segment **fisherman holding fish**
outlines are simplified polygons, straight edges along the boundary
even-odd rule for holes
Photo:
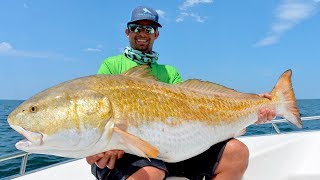
[[[211,146],[211,148],[201,154],[186,160],[180,162],[172,163],[164,162],[157,159],[148,159],[125,153],[121,150],[111,150],[91,156],[86,158],[88,163],[92,165],[92,173],[99,179],[121,179],[125,178],[132,179],[163,179],[169,176],[186,177],[190,179],[202,179],[204,176],[207,179],[241,179],[248,165],[249,151],[245,144],[236,139],[230,139]],[[101,65],[98,74],[120,74],[136,66],[147,64],[151,67],[153,75],[161,81],[170,84],[182,83],[182,79],[176,68],[168,65],[162,65],[157,63],[158,57],[158,53],[152,50],[154,41],[159,37],[159,29],[161,26],[158,21],[158,14],[154,9],[144,6],[139,6],[132,11],[131,20],[127,23],[127,27],[125,33],[129,40],[130,46],[126,47],[123,54],[107,58]],[[261,123],[273,119],[276,115],[274,110],[267,108],[261,108],[256,122]],[[271,99],[271,95],[267,93],[259,95],[262,97]]]
[[[270,93],[261,95],[239,92],[235,90],[215,83],[193,79],[182,81],[177,69],[172,66],[157,64],[158,54],[152,50],[154,40],[158,38],[160,25],[156,11],[149,7],[139,6],[133,10],[131,19],[128,23],[125,32],[128,37],[130,44],[122,54],[108,58],[102,64],[97,75],[86,76],[67,81],[54,86],[40,92],[25,101],[9,114],[7,119],[10,127],[26,138],[15,144],[17,149],[32,153],[45,154],[73,158],[85,158],[91,166],[92,173],[99,179],[162,179],[172,176],[198,179],[241,179],[248,165],[249,152],[246,145],[234,138],[241,134],[245,128],[252,124],[271,120],[276,115],[286,119],[297,127],[302,128],[302,122],[293,89],[291,79],[292,71],[288,70],[283,73]]]

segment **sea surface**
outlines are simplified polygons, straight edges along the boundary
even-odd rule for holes
[[[7,117],[10,113],[13,110],[20,104],[24,101],[18,100],[0,100],[0,158],[8,154],[18,152],[20,151],[15,148],[15,143],[22,139],[22,136],[10,128],[7,122]],[[28,158],[27,166],[26,171],[30,171],[47,166],[69,160],[71,160],[67,158],[63,158],[49,155],[43,155],[31,154]],[[301,117],[316,116],[320,116],[320,99],[308,99],[304,100],[298,100],[298,106],[300,111]],[[16,159],[0,162],[0,179],[5,179],[9,176],[18,174],[20,169],[21,158],[16,158]],[[320,129],[320,121],[303,121],[303,129],[297,129],[292,125],[288,123],[280,123],[278,126],[281,132],[303,131],[308,130],[316,130]],[[265,124],[263,125],[252,125],[247,128],[247,132],[245,136],[265,134],[276,134],[271,124]]]

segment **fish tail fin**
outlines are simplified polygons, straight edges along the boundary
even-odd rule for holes
[[[302,128],[302,123],[297,105],[296,100],[292,86],[291,78],[292,72],[290,69],[286,71],[280,76],[280,77],[277,83],[273,89],[271,93],[272,99],[276,99],[280,100],[280,105],[276,108],[277,114],[286,119],[297,127]]]

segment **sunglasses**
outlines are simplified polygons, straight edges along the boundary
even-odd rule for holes
[[[130,24],[129,23],[128,28],[130,32],[139,33],[143,30],[141,29],[144,29],[146,33],[150,34],[154,34],[156,32],[156,28],[155,26],[147,25],[146,26],[135,24]]]

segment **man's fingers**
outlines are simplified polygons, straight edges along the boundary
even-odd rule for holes
[[[117,155],[112,155],[109,160],[107,166],[109,169],[114,169],[117,158]]]
[[[105,168],[107,165],[109,161],[110,157],[109,155],[106,155],[99,160],[94,163],[101,169]]]
[[[262,109],[261,112],[261,116],[259,120],[262,124],[263,123],[266,121],[267,117],[267,109]]]
[[[95,162],[102,158],[104,155],[104,153],[100,153],[92,156],[87,157],[86,159],[87,163],[91,165]]]
[[[265,92],[264,97],[270,99],[270,101],[272,97],[271,94],[267,93],[266,93]]]
[[[272,97],[270,93],[263,93],[258,95],[261,97],[266,98],[270,100],[272,99]]]
[[[87,163],[91,165],[94,163],[100,168],[102,169],[108,166],[109,169],[114,169],[117,158],[118,159],[124,156],[124,151],[122,150],[110,150],[105,152],[96,154],[97,155],[90,156],[86,158]]]
[[[265,109],[261,109],[259,112],[258,117],[258,122],[257,120],[256,124],[266,123],[264,122],[269,121],[275,118],[276,117],[276,113],[275,110],[267,108],[263,108]]]
[[[106,166],[110,169],[114,169],[116,160],[118,159],[118,155],[119,156],[123,157],[122,156],[124,152],[120,150],[112,150],[108,151],[104,153],[104,157],[102,157],[98,162],[97,160],[96,165],[100,168],[105,168]]]
[[[269,111],[266,107],[265,109],[261,109],[259,112],[258,116],[258,120],[257,120],[256,124],[261,124],[266,122],[268,117],[268,111]]]
[[[86,160],[88,164],[92,165],[96,160],[93,159],[92,156],[91,157],[87,157]]]
[[[266,108],[264,114],[265,112],[266,117],[265,115],[265,121],[269,121],[275,118],[276,117],[276,113],[275,110]]]
[[[117,157],[118,159],[122,157],[123,157],[124,153],[124,151],[122,150],[117,150]]]
[[[124,151],[122,150],[112,150],[105,152],[109,155],[115,155],[116,159],[118,159],[122,157],[123,157],[124,153]]]
[[[270,110],[268,114],[268,120],[273,120],[276,116],[276,112],[274,110]]]

